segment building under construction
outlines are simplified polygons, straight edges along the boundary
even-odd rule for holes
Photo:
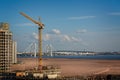
[[[11,64],[16,62],[16,58],[15,60],[16,57],[14,56],[15,50],[13,49],[15,46],[13,48],[13,45],[12,34],[9,29],[9,24],[7,23],[0,23],[0,71],[1,73],[5,72],[9,72],[10,70],[10,68]]]

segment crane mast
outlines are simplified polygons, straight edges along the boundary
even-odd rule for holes
[[[39,37],[38,44],[39,42],[38,46],[39,58],[39,63],[38,68],[41,72],[42,70],[42,29],[44,28],[44,24],[41,23],[41,22],[33,20],[33,19],[24,13],[22,12],[19,13],[28,19],[31,20],[31,21],[39,26],[38,29],[39,34],[38,32]]]

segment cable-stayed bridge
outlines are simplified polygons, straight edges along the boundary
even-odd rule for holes
[[[24,50],[23,54],[27,54],[35,57],[37,56],[37,49],[38,49],[35,42],[32,43]]]

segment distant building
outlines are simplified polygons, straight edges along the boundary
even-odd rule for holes
[[[13,43],[12,34],[10,30],[9,29],[9,24],[7,23],[0,23],[0,72],[9,72],[10,71],[10,67],[13,62],[13,59],[12,61],[14,53],[12,52],[14,51],[13,48]]]

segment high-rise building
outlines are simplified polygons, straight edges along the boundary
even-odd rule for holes
[[[12,42],[13,44],[12,35],[12,34],[9,29],[9,24],[7,23],[0,23],[0,72],[9,72],[10,71],[10,67],[12,63],[12,47],[13,49],[12,45],[13,46]]]

